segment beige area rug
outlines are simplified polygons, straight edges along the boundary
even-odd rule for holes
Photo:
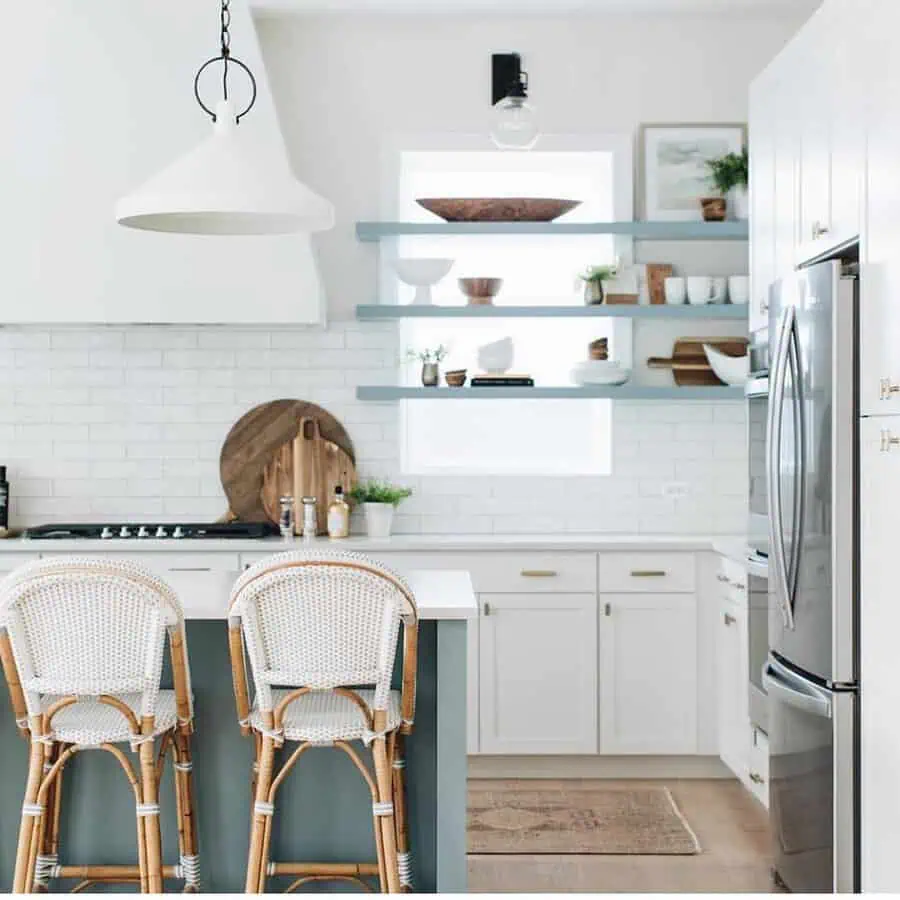
[[[468,852],[472,854],[587,854],[610,855],[693,855],[702,852],[696,836],[664,785],[632,788],[573,787],[557,788],[524,787],[482,788],[470,783],[468,807]]]

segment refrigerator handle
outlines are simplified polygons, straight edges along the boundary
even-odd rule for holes
[[[762,677],[764,686],[770,696],[790,706],[821,718],[832,719],[832,698],[827,692],[810,683],[799,678],[770,658],[763,668]]]
[[[789,335],[789,358],[792,381],[792,411],[794,419],[794,482],[792,520],[792,549],[788,575],[788,592],[786,596],[786,603],[792,620],[799,581],[800,559],[802,551],[805,503],[806,458],[806,432],[802,388],[801,349],[795,314],[792,314]]]
[[[786,628],[793,628],[793,615],[787,600],[790,588],[785,554],[784,525],[781,492],[780,452],[784,410],[784,390],[789,347],[790,329],[794,312],[792,306],[785,310],[779,331],[772,373],[772,387],[769,404],[767,428],[767,473],[770,510],[769,521],[769,531],[775,589]]]

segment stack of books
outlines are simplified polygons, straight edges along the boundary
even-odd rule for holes
[[[505,374],[483,374],[473,377],[471,381],[471,387],[533,387],[535,383],[533,377],[528,375],[504,373]]]

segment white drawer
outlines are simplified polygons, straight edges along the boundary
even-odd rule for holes
[[[471,572],[475,589],[479,593],[596,593],[596,566],[594,553],[559,553],[555,552],[533,553],[510,552],[506,553],[467,555],[465,567]]]
[[[600,593],[694,593],[696,584],[695,557],[693,553],[637,552],[633,553],[600,553],[598,557],[599,589]]]
[[[723,594],[734,603],[746,606],[748,589],[748,575],[745,567],[738,563],[725,557],[720,557],[719,565],[716,574],[717,582]]]
[[[760,802],[767,808],[769,807],[769,741],[767,736],[757,728],[751,728],[749,760],[749,789]]]

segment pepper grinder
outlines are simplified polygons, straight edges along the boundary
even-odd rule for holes
[[[280,510],[279,527],[282,537],[286,541],[293,540],[295,529],[294,502],[293,496],[285,495],[280,498]]]
[[[303,523],[302,536],[305,541],[313,540],[317,535],[318,530],[317,511],[316,505],[317,503],[316,497],[312,496],[306,496],[302,498],[303,510]]]

